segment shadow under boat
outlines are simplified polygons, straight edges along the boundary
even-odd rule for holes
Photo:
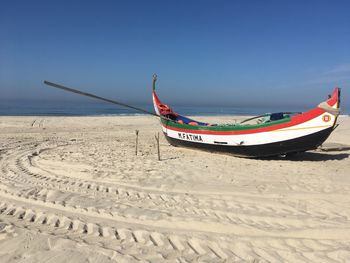
[[[334,153],[327,152],[313,151],[310,151],[306,152],[302,152],[290,155],[288,155],[285,157],[280,157],[282,156],[260,158],[258,159],[267,160],[275,160],[294,161],[321,161],[338,160],[342,160],[348,158],[349,158],[350,154],[348,153],[338,153],[340,152]]]

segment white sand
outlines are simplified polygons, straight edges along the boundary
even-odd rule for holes
[[[157,160],[154,135],[161,130],[158,120],[152,117],[0,117],[0,262],[178,262],[350,262],[350,150],[325,152],[314,151],[301,154],[289,159],[244,159],[225,155],[173,147],[169,145],[161,134],[161,162]],[[350,145],[350,118],[340,118],[340,125],[330,137],[325,144]],[[135,129],[140,130],[138,155],[135,156]],[[220,117],[220,122],[233,121],[234,117]],[[205,117],[203,121],[217,121],[216,117]]]

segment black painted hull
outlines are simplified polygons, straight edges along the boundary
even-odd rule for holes
[[[332,127],[327,129],[308,135],[289,140],[282,141],[278,142],[259,145],[245,146],[238,146],[219,145],[199,143],[188,141],[181,140],[170,137],[164,134],[167,140],[170,144],[174,146],[179,146],[200,149],[208,151],[229,153],[236,156],[243,157],[264,157],[281,155],[293,153],[302,152],[315,149],[323,143],[330,135],[334,128]]]

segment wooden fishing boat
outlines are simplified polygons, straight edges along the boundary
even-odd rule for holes
[[[336,127],[337,118],[339,114],[340,98],[340,88],[335,88],[331,96],[325,101],[321,103],[315,108],[303,113],[283,112],[262,115],[250,118],[238,124],[229,124],[219,125],[200,122],[181,115],[172,110],[168,105],[162,103],[158,97],[155,90],[156,76],[153,77],[153,103],[156,112],[160,117],[163,132],[167,140],[171,145],[188,147],[218,152],[226,152],[237,156],[246,157],[287,156],[286,155],[315,149],[321,145],[328,137]],[[253,124],[248,122],[257,121]]]

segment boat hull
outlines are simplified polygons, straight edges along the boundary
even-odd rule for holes
[[[161,117],[160,120],[164,134],[169,143],[174,146],[180,146],[205,150],[213,152],[223,152],[242,157],[266,157],[307,151],[315,149],[325,141],[334,129],[339,114],[340,96],[340,89],[336,87],[326,101],[322,102],[316,107],[304,113],[299,112],[297,113],[282,112],[262,115],[247,119],[237,124],[212,124],[200,122],[181,115],[175,112],[167,105],[162,103],[155,92],[155,84],[156,78],[154,78],[152,95],[155,112]],[[262,116],[268,116],[268,119],[262,119],[255,124],[247,124],[246,121],[259,118]]]
[[[195,142],[182,140],[170,137],[165,132],[164,134],[167,140],[171,145],[199,149],[204,150],[212,152],[222,152],[231,154],[236,156],[245,157],[265,157],[281,155],[293,153],[302,152],[315,149],[323,143],[330,135],[334,128],[331,127],[326,129],[310,134],[292,139],[288,140],[264,144],[254,145],[219,145],[203,143],[199,143]]]

